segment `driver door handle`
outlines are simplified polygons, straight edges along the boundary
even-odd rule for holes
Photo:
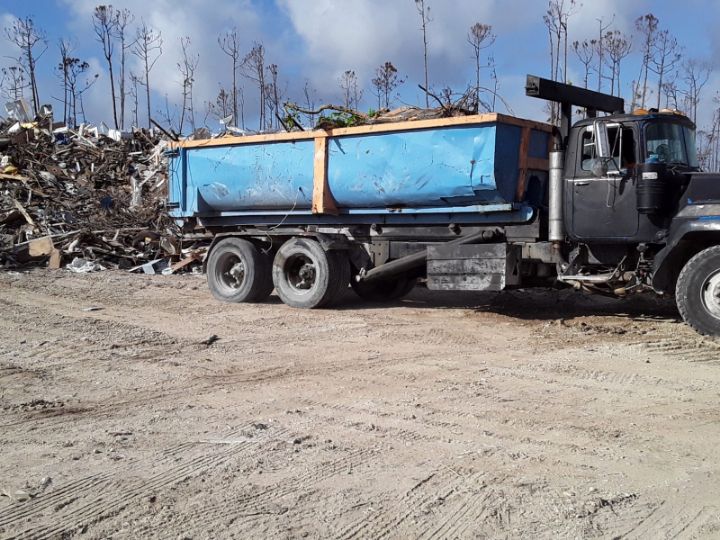
[[[578,186],[586,186],[590,184],[590,182],[588,181],[579,181],[575,183]]]

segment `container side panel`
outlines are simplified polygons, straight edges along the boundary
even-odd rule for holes
[[[549,147],[550,135],[549,133],[537,130],[532,130],[529,151],[529,156],[535,158],[544,159],[548,159],[549,155]]]
[[[328,179],[330,188],[339,207],[346,208],[410,207],[449,206],[487,202],[506,202],[497,191],[494,174],[495,124],[378,134],[334,137],[329,141]]]
[[[517,189],[520,162],[519,157],[520,142],[522,133],[522,128],[518,126],[507,124],[499,124],[497,127],[496,144],[494,160],[496,182],[498,191],[504,200],[513,200]]]
[[[200,213],[249,209],[306,209],[311,207],[313,187],[313,140],[218,147],[194,148],[187,150],[187,190],[198,193],[198,209]]]

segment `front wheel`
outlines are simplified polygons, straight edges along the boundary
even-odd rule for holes
[[[720,246],[715,246],[704,250],[696,255],[684,266],[677,281],[676,298],[679,311],[685,322],[698,332],[705,335],[720,336]]]

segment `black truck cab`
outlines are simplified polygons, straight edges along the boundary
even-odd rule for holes
[[[670,112],[643,114],[625,114],[582,120],[573,127],[567,141],[565,186],[564,191],[566,232],[572,240],[580,242],[586,241],[616,244],[661,243],[680,202],[680,196],[688,182],[687,173],[699,170],[695,141],[694,124],[683,115]],[[606,148],[608,156],[598,156],[598,148]],[[606,141],[598,144],[597,137],[606,137]]]

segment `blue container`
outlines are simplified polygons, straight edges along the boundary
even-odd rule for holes
[[[525,181],[530,172],[545,179],[547,167],[549,126],[495,114],[488,115],[339,129],[329,131],[253,136],[181,142],[170,164],[170,195],[171,215],[178,218],[289,214],[294,215],[312,214],[313,192],[319,182],[325,181],[335,203],[336,215],[372,216],[387,213],[425,214],[470,211],[508,209],[524,202]],[[316,158],[317,137],[327,138],[326,155]]]

